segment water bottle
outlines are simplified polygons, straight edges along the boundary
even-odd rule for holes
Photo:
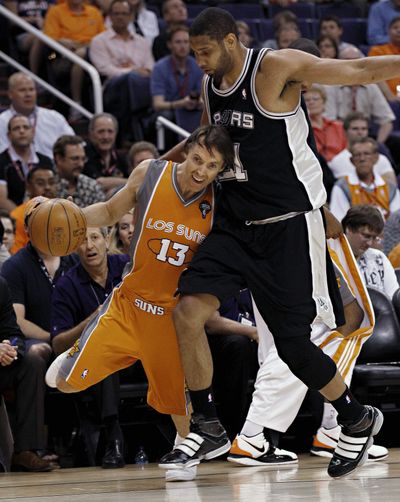
[[[137,464],[141,465],[148,464],[148,457],[143,447],[144,446],[140,446],[134,458],[134,463]]]

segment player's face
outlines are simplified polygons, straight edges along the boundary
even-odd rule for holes
[[[32,178],[28,184],[28,191],[31,197],[43,196],[49,198],[55,198],[57,193],[57,188],[56,179],[54,174],[51,170],[47,169],[37,169],[33,175]]]
[[[182,165],[182,174],[180,178],[180,187],[185,196],[189,197],[202,190],[215,180],[217,176],[224,168],[224,160],[221,154],[216,149],[212,149],[210,153],[206,148],[199,144],[196,144],[191,147],[187,154],[187,157],[185,161]]]
[[[83,266],[91,270],[95,270],[103,265],[107,258],[107,239],[103,235],[99,228],[88,227],[86,235],[86,238],[83,244],[77,250],[78,255]]]
[[[35,84],[29,77],[21,76],[14,84],[9,91],[9,97],[16,111],[23,113],[32,110],[35,106],[37,97]]]
[[[1,217],[1,221],[2,223],[4,228],[3,243],[7,250],[11,248],[14,243],[15,237],[14,230],[12,222],[9,218],[5,217]]]
[[[119,220],[118,224],[118,228],[119,238],[123,246],[123,251],[128,253],[130,243],[132,239],[134,227],[133,220],[133,216],[131,213],[127,213]]]
[[[8,133],[8,137],[11,144],[16,148],[21,148],[29,146],[33,142],[34,131],[27,117],[17,117],[12,120],[10,125],[10,129]]]
[[[109,117],[101,117],[96,120],[92,131],[90,131],[90,139],[94,146],[101,152],[107,152],[113,148],[116,138],[116,131],[115,126],[113,120]]]
[[[375,247],[380,241],[380,236],[372,229],[368,226],[364,226],[355,230],[347,229],[346,234],[353,252],[356,258],[360,257],[365,251],[371,247]]]
[[[196,36],[190,38],[190,44],[198,65],[206,74],[213,77],[216,82],[220,82],[223,76],[233,68],[233,59],[230,55],[225,46],[225,41],[219,42],[207,36]]]
[[[365,137],[369,136],[368,135],[368,125],[367,121],[361,120],[355,120],[351,122],[350,123],[346,133],[347,137],[350,142],[355,139]]]

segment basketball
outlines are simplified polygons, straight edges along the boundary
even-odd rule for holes
[[[51,199],[38,205],[31,213],[28,222],[29,236],[34,247],[44,254],[55,256],[65,256],[72,253],[84,242],[86,235],[86,219],[82,211],[77,205],[70,201],[65,199]]]

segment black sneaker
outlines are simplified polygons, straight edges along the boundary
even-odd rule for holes
[[[186,438],[169,453],[163,456],[160,461],[159,467],[166,469],[185,467],[191,467],[199,464],[201,460],[210,460],[224,454],[229,451],[231,444],[223,427],[218,419],[208,420],[202,415],[197,414],[193,414],[191,419],[190,428],[190,432]]]
[[[338,443],[334,451],[332,458],[328,467],[328,474],[334,478],[339,478],[347,475],[365,463],[368,458],[368,450],[373,442],[373,438],[379,431],[383,423],[383,416],[380,410],[371,406],[365,406],[365,414],[363,418],[355,424],[349,425],[343,425],[339,438]]]

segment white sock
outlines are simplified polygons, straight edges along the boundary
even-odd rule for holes
[[[185,438],[183,437],[181,437],[177,432],[176,437],[174,443],[174,447],[178,446],[180,444],[184,441]]]
[[[261,433],[263,433],[264,428],[262,425],[256,424],[250,421],[251,420],[246,420],[246,421],[242,429],[240,434],[242,434],[248,437],[252,437],[257,435]]]
[[[332,429],[338,426],[337,418],[338,414],[334,407],[333,407],[331,403],[325,402],[324,404],[324,408],[322,421],[321,426],[327,429]]]

